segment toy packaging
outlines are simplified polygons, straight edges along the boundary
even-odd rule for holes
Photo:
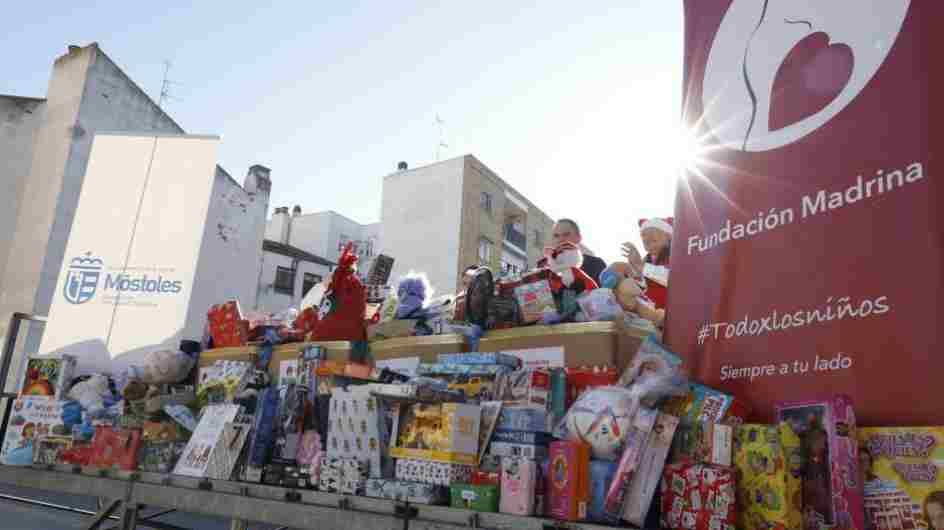
[[[546,409],[532,406],[503,406],[496,426],[496,430],[514,430],[540,432],[549,432],[548,425],[548,413]]]
[[[944,427],[897,427],[893,428],[858,428],[860,473],[864,484],[864,499],[866,526],[875,530],[910,529],[944,529]]]
[[[474,466],[460,464],[401,458],[397,458],[395,470],[396,479],[404,481],[446,486],[456,483],[466,483],[470,481]]]
[[[643,526],[655,492],[661,481],[663,468],[670,449],[672,440],[679,423],[678,417],[659,412],[640,458],[639,466],[632,479],[624,502],[623,519],[639,527]]]
[[[576,299],[582,311],[582,319],[585,321],[611,321],[619,318],[623,318],[624,310],[619,304],[612,289],[600,288],[584,293]]]
[[[526,445],[549,446],[553,439],[550,433],[543,432],[512,430],[501,429],[494,432],[492,436],[492,443],[508,443]]]
[[[211,451],[204,476],[211,479],[229,480],[245,445],[252,423],[252,417],[239,414],[233,422],[228,422],[224,424],[221,435],[216,445]]]
[[[139,462],[138,466],[141,471],[161,473],[167,473],[171,471],[186,447],[186,442],[178,441],[174,442],[146,442],[142,444],[139,454]]]
[[[592,389],[582,395],[567,412],[564,418],[555,429],[554,434],[558,439],[580,440],[590,444],[593,458],[615,461],[620,458],[629,428],[640,403],[627,388],[611,386]]]
[[[516,457],[503,457],[501,467],[501,487],[500,512],[510,514],[528,516],[534,514],[534,503],[538,472],[538,466],[536,461],[532,459]]]
[[[501,400],[508,406],[520,405],[532,405],[539,408],[548,408],[550,404],[550,372],[545,369],[524,369],[515,371],[502,378],[499,387],[499,395],[495,398]]]
[[[499,492],[497,487],[492,485],[453,484],[450,488],[451,506],[455,508],[466,509],[481,512],[498,512],[499,504]]]
[[[735,430],[734,460],[738,475],[737,492],[739,504],[738,524],[742,528],[770,527],[775,528],[799,529],[803,526],[802,515],[802,485],[803,457],[799,438],[787,422],[777,425],[743,424]]]
[[[63,453],[71,448],[73,444],[73,438],[70,436],[56,435],[45,435],[37,438],[35,444],[33,456],[33,463],[43,465],[51,465],[60,463],[61,459]]]
[[[618,517],[612,517],[607,514],[604,508],[607,493],[612,482],[616,474],[619,464],[616,462],[601,460],[592,460],[590,464],[590,501],[588,507],[588,519],[591,521],[605,523],[614,523],[618,522]]]
[[[365,496],[404,502],[428,504],[442,504],[448,499],[448,490],[443,486],[413,482],[408,482],[399,480],[377,479],[367,479],[365,490]]]
[[[470,352],[466,353],[458,353],[438,354],[437,358],[437,362],[441,364],[482,364],[480,365],[494,364],[506,366],[512,369],[517,369],[521,367],[521,360],[517,357],[499,352]]]
[[[549,455],[548,445],[538,445],[513,443],[496,441],[492,441],[489,447],[489,454],[498,457],[508,457],[545,458]]]
[[[666,465],[661,484],[661,528],[673,530],[687,529],[698,530],[735,530],[736,515],[735,474],[732,468],[691,463],[674,463]]]
[[[7,465],[29,465],[33,463],[34,449],[34,444],[38,437],[49,435],[65,435],[69,433],[62,421],[63,407],[63,402],[41,397],[22,397],[13,401],[10,418],[0,454],[0,463]]]
[[[500,487],[501,485],[501,476],[500,472],[501,466],[500,460],[498,466],[498,471],[495,472],[482,470],[480,469],[473,472],[469,481],[470,484],[477,485],[494,485]]]
[[[342,465],[343,459],[339,458],[325,458],[321,465],[320,474],[318,480],[318,490],[330,493],[339,493],[343,477]]]
[[[726,466],[732,466],[732,452],[734,429],[728,425],[712,423],[698,422],[692,425],[679,427],[673,441],[672,450],[672,461],[699,463]]]
[[[363,495],[368,477],[368,465],[356,458],[341,458],[341,480],[339,488],[339,492],[343,494],[356,495]]]
[[[806,458],[803,487],[804,525],[809,530],[817,530],[824,525],[839,529],[859,530],[864,528],[864,512],[858,464],[858,442],[855,435],[856,425],[851,399],[841,394],[826,400],[797,402],[776,405],[778,420],[788,422],[799,437]]]
[[[524,279],[512,288],[513,297],[520,306],[523,323],[534,323],[540,321],[546,313],[554,314],[558,311],[549,280],[542,278],[535,278],[530,281]],[[545,275],[550,271],[542,271]]]
[[[559,441],[551,444],[550,449],[549,489],[548,494],[548,515],[559,520],[576,521],[585,519],[587,514],[587,505],[589,501],[589,480],[590,446],[580,441]]]
[[[721,423],[733,426],[737,426],[745,421],[750,413],[750,407],[742,401],[729,395],[697,383],[690,383],[690,391],[686,396],[670,398],[662,408],[665,413],[679,417],[681,426],[692,426],[698,422],[709,423]]]
[[[92,443],[93,454],[91,464],[97,467],[108,469],[114,468],[126,471],[134,471],[137,467],[138,452],[141,445],[141,430],[119,430],[112,427],[99,425],[96,430]]]
[[[207,313],[209,332],[212,339],[214,348],[235,347],[244,345],[248,339],[249,331],[249,321],[244,319],[238,301],[234,300],[211,306]]]
[[[440,462],[473,465],[478,463],[479,430],[481,421],[481,409],[480,405],[453,403],[431,404],[404,404],[396,403],[395,407],[393,431],[391,438],[395,444],[390,450],[390,456],[397,458],[422,459]]]
[[[204,477],[210,462],[212,452],[218,445],[223,435],[226,425],[234,421],[240,409],[240,405],[210,405],[205,408],[198,424],[174,470],[174,474],[195,477]],[[271,431],[271,425],[268,430]]]
[[[370,477],[381,478],[381,466],[382,448],[388,444],[388,437],[381,402],[366,390],[351,385],[351,391],[335,388],[332,392],[326,453],[328,457],[355,458],[367,464],[370,471]]]
[[[478,463],[481,464],[499,419],[503,404],[501,401],[485,401],[480,403],[481,409],[481,416],[479,432]]]
[[[607,520],[619,520],[622,515],[624,504],[631,484],[640,465],[642,454],[659,414],[657,410],[646,408],[640,408],[634,418],[628,431],[625,446],[617,467],[616,473],[608,488],[604,502],[603,511]]]
[[[63,399],[70,383],[74,376],[76,365],[76,358],[68,355],[46,357],[30,356],[27,361],[24,378],[19,394],[24,397],[31,396],[39,396],[59,399]]]

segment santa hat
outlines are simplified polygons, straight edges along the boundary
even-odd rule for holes
[[[639,222],[640,232],[648,228],[653,228],[661,231],[671,236],[673,235],[673,228],[674,220],[671,216],[666,218],[662,218],[640,219]]]

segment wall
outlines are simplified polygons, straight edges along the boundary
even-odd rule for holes
[[[28,98],[12,96],[0,96],[0,174],[0,250],[0,292],[3,288],[3,282],[8,256],[17,222],[17,218],[25,185],[27,181],[32,163],[34,142],[45,113],[46,103],[44,99]]]
[[[465,158],[460,157],[435,164],[386,176],[383,182],[381,220],[381,252],[396,259],[390,281],[395,285],[399,277],[411,270],[426,272],[436,292],[442,294],[454,291],[458,277],[459,233],[461,204]]]
[[[364,225],[333,211],[325,211],[295,216],[274,214],[267,225],[265,238],[280,242],[281,224],[285,222],[290,223],[288,244],[333,262],[337,262],[340,255],[338,243],[342,235],[347,236],[349,240],[365,241],[373,237],[373,256],[361,255],[358,267],[361,272],[366,272],[380,248],[380,223]]]
[[[328,279],[331,273],[329,267],[304,261],[298,262],[295,282],[294,297],[275,291],[272,287],[276,274],[276,268],[280,266],[289,268],[293,267],[293,258],[270,252],[263,252],[262,267],[260,278],[260,286],[258,300],[258,310],[264,312],[278,312],[290,307],[298,307],[304,294],[302,290],[305,272],[319,275],[324,279]]]

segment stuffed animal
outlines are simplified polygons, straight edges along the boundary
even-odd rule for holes
[[[664,321],[665,315],[665,310],[656,308],[652,302],[645,295],[644,288],[633,276],[633,270],[629,263],[613,263],[599,275],[604,287],[613,289],[616,299],[624,311],[632,312],[660,327]]]
[[[565,288],[573,290],[577,295],[598,288],[596,282],[580,269],[583,262],[582,252],[578,246],[570,242],[564,242],[552,249],[545,249],[545,255],[547,267],[556,274],[551,277],[551,289],[556,294]]]
[[[366,288],[356,274],[357,257],[353,252],[353,244],[349,242],[342,252],[327,289],[320,303],[318,319],[311,333],[310,339],[314,341],[330,341],[334,340],[361,341],[366,340],[365,314],[366,310]]]
[[[426,317],[426,309],[432,296],[433,290],[425,274],[411,271],[399,281],[397,296],[396,319],[422,319]]]

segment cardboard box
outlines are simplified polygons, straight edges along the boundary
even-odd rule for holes
[[[455,484],[450,487],[451,497],[451,506],[454,508],[466,509],[481,512],[487,512],[491,513],[498,512],[499,504],[499,492],[497,487],[492,485]]]
[[[944,436],[944,427],[898,427],[894,428],[861,428],[857,431],[859,442],[859,459],[864,486],[864,502],[866,518],[871,521],[871,527],[876,530],[890,530],[894,528],[942,528],[941,523],[927,520],[932,516],[944,517]]]
[[[686,396],[670,398],[662,408],[665,413],[678,417],[682,426],[693,426],[696,422],[723,423],[735,427],[745,422],[750,412],[750,407],[744,402],[730,395],[697,383],[691,383],[689,392]]]
[[[585,365],[614,365],[616,361],[617,341],[617,328],[614,322],[589,322],[560,324],[551,326],[539,325],[500,330],[493,330],[486,332],[479,342],[479,351],[488,352],[513,351],[534,348],[564,347],[565,366],[574,367]]]
[[[858,467],[858,442],[855,436],[856,427],[851,398],[838,394],[830,399],[776,404],[778,421],[788,421],[801,440],[806,458],[803,488],[803,504],[805,512],[813,512],[813,516],[804,516],[804,523],[807,528],[818,528],[822,524],[845,530],[860,530],[864,528],[864,507]]]
[[[374,361],[410,357],[419,357],[422,362],[436,362],[439,354],[465,352],[467,350],[464,336],[456,334],[445,334],[443,335],[433,335],[395,338],[375,341],[371,342],[369,346],[371,356]]]
[[[534,494],[537,488],[538,476],[538,463],[531,458],[505,457],[502,460],[501,483],[501,501],[499,505],[500,512],[515,515],[534,515]]]
[[[666,466],[661,486],[661,528],[669,530],[735,530],[736,515],[735,474],[731,468],[688,463],[674,463]]]
[[[308,346],[322,346],[325,350],[325,359],[337,362],[345,362],[349,360],[352,347],[351,343],[347,341],[320,341],[316,342],[292,343],[274,346],[268,369],[269,375],[273,380],[277,380],[279,375],[279,369],[281,361],[299,358],[301,352]],[[255,363],[258,358],[259,347],[255,345],[249,345],[240,347],[216,348],[201,352],[197,366],[202,367],[211,365],[218,360],[227,360],[246,361]]]
[[[453,403],[429,404],[416,404],[394,403],[394,415],[395,419],[391,435],[391,443],[390,456],[397,458],[422,459],[439,462],[475,465],[478,461],[478,450],[481,409],[480,405]]]
[[[693,425],[679,427],[673,441],[672,450],[672,461],[679,462],[699,463],[723,466],[732,466],[732,461],[734,430],[731,426],[713,423],[697,422]]]
[[[396,459],[395,475],[396,479],[411,482],[418,482],[437,485],[446,486],[456,483],[469,483],[474,467],[470,465],[401,458]]]
[[[641,455],[639,466],[630,483],[624,504],[623,519],[638,527],[643,527],[655,492],[661,481],[664,465],[670,449],[672,440],[679,423],[677,417],[660,412],[650,433],[644,449]]]
[[[367,480],[365,490],[365,496],[404,502],[427,504],[444,504],[448,497],[448,489],[443,486],[398,480],[372,478]]]
[[[435,362],[442,364],[495,364],[508,366],[512,370],[521,368],[521,360],[516,357],[498,352],[468,352],[466,353],[453,353],[439,354]]]
[[[802,504],[802,489],[803,457],[799,438],[787,422],[776,425],[744,424],[736,429],[734,444],[734,461],[739,477],[736,490],[739,503],[738,525],[742,528],[768,527],[772,528],[799,529],[803,527]]]
[[[587,444],[577,441],[558,441],[550,445],[550,454],[548,515],[558,520],[575,521],[586,519],[587,514],[587,507],[589,500],[589,480],[590,448]]]

